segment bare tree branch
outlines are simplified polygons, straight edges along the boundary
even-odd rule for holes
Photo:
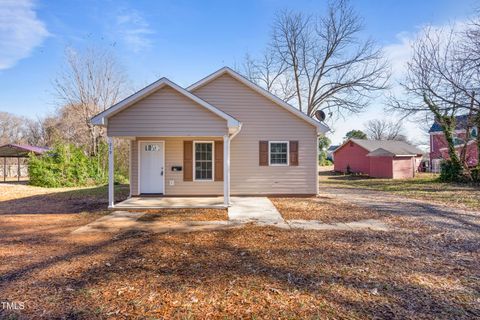
[[[84,127],[76,131],[81,132],[84,128],[90,138],[90,151],[93,155],[97,150],[97,141],[103,134],[102,130],[94,126],[90,123],[90,119],[96,114],[106,109],[119,101],[121,95],[125,93],[126,78],[114,57],[109,51],[90,48],[83,52],[78,52],[70,48],[66,49],[66,64],[64,69],[54,81],[54,88],[63,105],[67,107],[68,111],[74,115],[70,115],[78,126]]]
[[[374,140],[388,140],[407,141],[403,128],[401,121],[396,122],[383,119],[375,119],[368,121],[365,125],[365,131],[367,134],[369,139]]]
[[[268,54],[256,60],[246,56],[243,73],[248,78],[286,101],[290,101],[309,116],[313,116],[317,110],[323,110],[330,114],[337,112],[338,118],[350,113],[358,113],[364,110],[375,95],[387,87],[387,81],[389,77],[389,68],[381,50],[371,39],[360,41],[360,34],[363,28],[362,20],[353,10],[347,0],[336,0],[329,3],[327,13],[323,16],[312,16],[290,11],[283,11],[277,14],[273,27],[272,41],[267,50]]]

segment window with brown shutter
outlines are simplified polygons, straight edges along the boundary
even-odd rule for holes
[[[259,165],[262,166],[268,166],[269,157],[268,154],[269,145],[268,141],[259,141]]]
[[[193,181],[193,141],[184,141],[183,164],[183,180],[186,181]]]
[[[224,165],[223,162],[223,156],[224,152],[223,147],[223,141],[215,141],[215,145],[214,150],[215,154],[214,161],[215,161],[214,166],[215,171],[214,178],[215,181],[223,181],[223,169]]]
[[[298,160],[298,141],[289,141],[289,150],[290,154],[289,155],[290,161],[290,165],[293,166],[298,166],[299,161]]]

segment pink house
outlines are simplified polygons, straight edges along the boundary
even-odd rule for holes
[[[350,173],[359,173],[368,175],[372,177],[395,179],[412,178],[418,170],[421,160],[423,152],[419,149],[407,143],[400,141],[360,140],[362,139],[349,139],[341,146],[334,151],[334,170],[338,172]]]
[[[478,135],[478,128],[474,127],[470,129],[470,139],[466,142],[467,115],[456,116],[456,125],[454,141],[458,155],[462,152],[462,150],[466,145],[466,160],[469,166],[475,166],[478,162],[478,149],[475,140]],[[431,170],[437,173],[440,169],[440,164],[443,159],[449,159],[447,142],[443,133],[441,126],[436,121],[429,130],[430,138],[430,156]]]

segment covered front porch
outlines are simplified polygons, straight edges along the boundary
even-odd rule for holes
[[[167,79],[162,78],[92,118],[92,124],[105,127],[109,149],[109,183],[108,202],[109,208],[116,208],[119,204],[114,204],[114,146],[113,139],[128,139],[130,144],[129,158],[130,174],[130,197],[124,205],[136,206],[146,209],[178,204],[179,200],[167,201],[165,197],[183,196],[188,197],[204,196],[209,197],[221,196],[225,207],[230,204],[230,141],[240,132],[242,124],[236,119]],[[156,200],[144,196],[156,196]]]
[[[227,207],[224,197],[220,196],[212,197],[205,196],[201,197],[180,197],[158,196],[151,196],[145,197],[139,196],[137,197],[131,197],[114,205],[114,209],[126,210],[149,209],[185,208],[210,208],[214,209],[216,208],[221,209]]]
[[[226,135],[224,136],[203,136],[199,137],[183,136],[135,137],[108,137],[109,155],[109,209],[139,210],[144,209],[185,208],[227,208],[230,204],[230,141],[235,135]],[[128,199],[115,204],[114,183],[114,162],[115,146],[114,139],[123,139],[129,141],[129,167],[130,193]]]

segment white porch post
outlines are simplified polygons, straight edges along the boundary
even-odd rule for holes
[[[224,138],[224,144],[223,142],[224,148],[224,180],[224,204],[225,206],[229,206],[230,202],[230,139],[228,135],[225,135]]]
[[[107,137],[108,147],[108,176],[108,207],[113,209],[114,205],[114,152],[113,141],[112,137]]]

